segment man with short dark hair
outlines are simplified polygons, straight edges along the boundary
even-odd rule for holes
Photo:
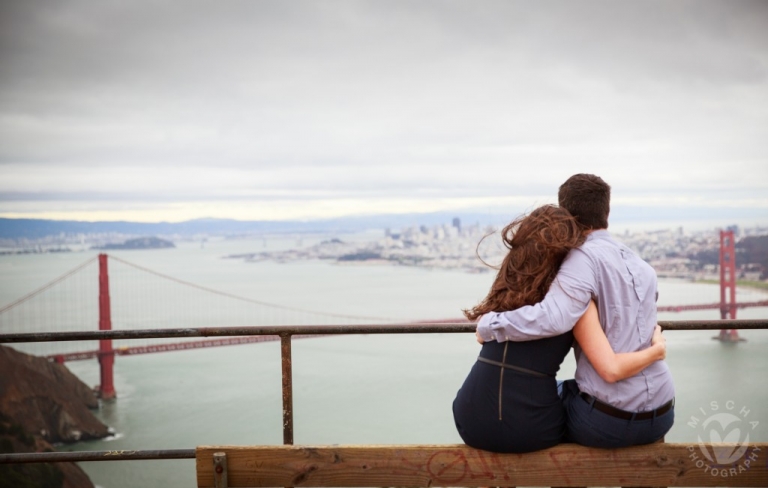
[[[607,229],[610,210],[610,186],[598,176],[589,174],[575,174],[560,186],[558,193],[559,205],[567,210],[583,225],[589,229]]]
[[[656,322],[657,281],[655,271],[626,246],[614,240],[607,231],[610,208],[610,186],[597,176],[588,174],[576,174],[561,185],[558,195],[559,204],[570,212],[589,231],[586,240],[581,247],[570,252],[564,261],[553,284],[542,302],[507,312],[488,313],[479,320],[477,328],[478,341],[527,341],[558,335],[571,330],[586,310],[591,299],[596,302],[602,327],[614,352],[632,352],[647,348],[650,344]],[[566,440],[590,446],[609,448],[650,443],[661,439],[672,426],[674,419],[674,385],[666,362],[657,361],[636,375],[611,384],[600,377],[579,346],[574,344],[577,367],[574,380],[564,382],[562,395],[568,418]]]

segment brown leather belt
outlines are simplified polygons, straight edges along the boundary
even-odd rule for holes
[[[580,392],[580,397],[595,409],[613,417],[625,420],[645,420],[657,417],[669,411],[674,405],[674,398],[668,402],[662,405],[654,410],[641,412],[632,412],[619,409],[603,402],[584,392]]]

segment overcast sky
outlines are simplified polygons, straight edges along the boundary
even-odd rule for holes
[[[205,217],[248,219],[308,219],[347,215],[525,207],[555,200],[558,185],[574,172],[597,173],[612,185],[614,204],[666,213],[666,208],[744,212],[768,217],[768,1],[623,2],[275,1],[4,1],[0,2],[0,216],[89,220],[177,221]]]

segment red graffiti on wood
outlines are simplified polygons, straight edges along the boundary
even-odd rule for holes
[[[463,480],[466,476],[468,469],[468,463],[464,455],[461,451],[456,451],[447,450],[437,452],[430,457],[427,463],[427,471],[434,480],[443,483],[457,483]]]
[[[551,458],[553,463],[566,482],[565,484],[570,485],[571,482],[568,476],[568,470],[564,469],[560,463],[559,456],[557,452],[549,452],[549,457]],[[566,455],[570,457],[567,453]]]

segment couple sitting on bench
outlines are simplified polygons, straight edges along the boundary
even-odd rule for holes
[[[503,231],[503,239],[509,250],[487,297],[480,304],[464,313],[471,321],[479,318],[476,335],[483,349],[452,405],[458,432],[468,446],[496,452],[528,452],[547,448],[562,442],[575,442],[587,446],[609,448],[652,443],[663,438],[674,422],[674,385],[665,359],[666,345],[656,321],[657,280],[654,270],[627,247],[611,238],[607,230],[611,188],[598,176],[577,173],[559,187],[559,206],[543,206],[509,224]],[[575,379],[559,383],[554,377],[573,344],[577,365]]]

